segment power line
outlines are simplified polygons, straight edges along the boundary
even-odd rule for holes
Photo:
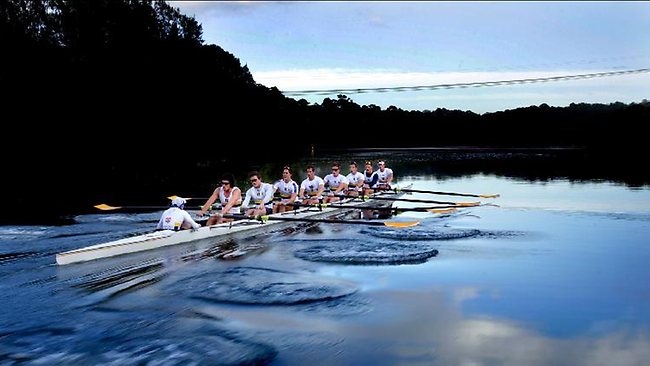
[[[389,87],[364,88],[344,89],[313,90],[291,91],[283,91],[282,93],[286,96],[319,95],[344,94],[358,94],[376,92],[398,92],[462,88],[479,87],[485,87],[522,84],[575,80],[625,75],[645,73],[650,72],[650,68],[605,72],[558,76],[494,81],[465,83],[457,83],[413,86]]]

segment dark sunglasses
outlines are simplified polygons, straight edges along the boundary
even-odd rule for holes
[[[249,182],[253,183],[259,180],[257,179],[259,178],[254,178],[249,180],[251,181]]]
[[[222,181],[221,184],[224,185],[228,185],[231,183],[228,181]]]

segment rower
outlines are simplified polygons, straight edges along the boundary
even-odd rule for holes
[[[373,193],[373,189],[377,187],[379,179],[378,173],[373,171],[373,166],[372,161],[365,161],[364,181],[363,185],[364,191],[364,195],[368,195]]]
[[[156,230],[173,230],[178,231],[184,229],[199,229],[201,226],[193,220],[189,213],[187,213],[184,209],[186,202],[184,198],[177,197],[172,200],[170,208],[164,211],[157,225]]]
[[[262,182],[260,173],[256,171],[252,171],[248,175],[252,187],[248,189],[242,206],[248,208],[245,215],[252,216],[258,216],[267,215],[272,213],[273,187],[271,184]],[[256,206],[250,207],[248,206],[252,200]]]
[[[379,178],[376,172],[373,171],[373,165],[372,161],[365,161],[365,169],[363,175],[363,195],[369,195],[374,193],[374,188],[376,188]],[[370,219],[377,217],[377,211],[365,209],[361,211],[361,215],[363,218]]]
[[[358,166],[356,162],[352,161],[349,166],[350,166],[350,173],[346,177],[349,181],[347,190],[347,194],[350,195],[357,196],[362,189],[364,181],[364,175],[358,171]]]
[[[298,190],[298,186],[296,182],[292,180],[292,169],[288,166],[284,166],[282,173],[282,179],[278,181],[273,185],[275,193],[279,193],[280,197],[280,200],[275,202],[273,206],[273,213],[285,212],[295,201],[297,197]]]
[[[323,179],[315,175],[315,169],[312,165],[308,165],[306,169],[307,177],[301,184],[300,189],[299,196],[303,204],[314,204],[321,203],[322,198],[322,194],[324,190],[324,183]]]
[[[344,195],[349,183],[348,179],[344,176],[340,174],[340,165],[338,162],[334,162],[331,167],[332,173],[325,176],[324,181],[325,185],[329,187],[329,191],[328,195],[324,200],[325,203],[334,202],[341,200],[341,195]]]
[[[232,219],[221,217],[225,214],[233,215],[234,214],[240,214],[241,200],[241,190],[235,186],[235,177],[230,173],[223,173],[219,188],[218,186],[197,214],[197,216],[202,217],[207,211],[211,209],[213,203],[218,199],[221,204],[221,209],[219,213],[209,218],[206,224],[208,226],[234,220]]]
[[[377,186],[379,188],[391,189],[391,184],[393,180],[393,173],[392,169],[385,167],[385,162],[381,159],[378,163],[378,171],[376,172],[379,178]]]

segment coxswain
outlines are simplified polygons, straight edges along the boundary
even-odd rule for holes
[[[157,230],[173,230],[177,231],[185,229],[199,229],[201,226],[193,220],[189,213],[187,213],[184,209],[186,202],[184,198],[177,197],[172,200],[169,208],[164,211],[156,227]]]

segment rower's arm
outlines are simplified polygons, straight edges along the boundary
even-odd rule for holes
[[[267,189],[265,191],[265,195],[263,199],[263,203],[265,204],[271,202],[272,202],[273,198],[274,191],[273,187],[269,184],[267,187]]]
[[[194,229],[198,229],[202,226],[201,225],[195,222],[192,218],[190,214],[183,210],[182,213],[183,213],[184,221],[185,222],[189,223],[192,227]]]
[[[345,177],[344,176],[335,192],[336,193],[334,194],[339,193],[347,189],[348,188],[349,180]]]
[[[288,201],[288,203],[294,203],[297,197],[298,191],[298,187],[296,183],[293,183],[293,187],[291,195]]]
[[[245,209],[247,209],[251,199],[252,199],[252,193],[250,188],[249,190],[247,190],[244,201],[242,204],[242,207]]]
[[[213,203],[215,202],[218,197],[219,189],[221,189],[221,187],[217,187],[213,192],[213,193],[208,199],[204,205],[203,205],[199,214],[202,215],[206,213],[210,208]]]

